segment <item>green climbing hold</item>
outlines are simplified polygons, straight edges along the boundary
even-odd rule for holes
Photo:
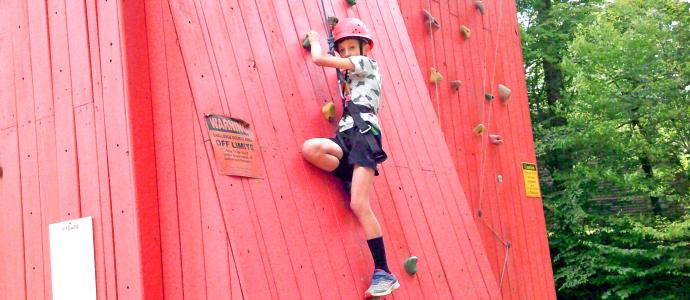
[[[417,267],[418,257],[414,256],[411,256],[405,260],[404,267],[406,271],[409,275],[414,275],[417,271]]]
[[[490,101],[494,99],[494,98],[493,94],[487,92],[487,93],[484,94],[485,98],[485,99]]]
[[[352,6],[356,4],[356,0],[347,0],[347,3]]]
[[[311,45],[310,46],[310,42],[308,38],[306,38],[303,40],[302,47],[306,49],[310,49]]]

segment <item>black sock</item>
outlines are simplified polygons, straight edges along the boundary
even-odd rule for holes
[[[372,239],[366,240],[372,255],[376,269],[380,269],[386,271],[387,273],[391,273],[388,267],[386,257],[384,243],[382,237],[378,237]]]

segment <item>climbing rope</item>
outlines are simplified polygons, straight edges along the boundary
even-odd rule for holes
[[[489,229],[497,240],[499,240],[505,249],[504,259],[499,281],[499,289],[501,289],[503,281],[508,264],[510,253],[511,243],[505,240],[495,229],[491,224],[489,224],[483,216],[482,206],[483,202],[486,161],[488,142],[489,138],[483,138],[481,144],[480,186],[479,188],[478,211],[478,215],[483,224]],[[495,47],[492,55],[493,67],[490,73],[486,74],[486,77],[489,77],[489,89],[493,89],[497,62],[496,60],[500,43],[500,33],[502,26],[502,10],[499,3],[498,12],[498,16],[499,22],[496,31],[496,38]],[[491,101],[492,97],[481,100],[482,119],[487,116],[485,124],[487,135],[491,134],[489,130],[491,125],[492,111],[493,101]],[[482,67],[482,87],[486,89],[485,73],[487,72],[485,64]],[[475,3],[477,8],[483,16],[484,11],[483,2],[479,1]],[[488,99],[490,108],[487,114],[487,108],[485,103]],[[484,64],[488,61],[485,55]],[[485,22],[482,17],[482,24]]]
[[[431,45],[432,53],[432,64],[435,68],[437,66],[437,62],[435,52],[434,30],[435,22],[428,21],[430,41]],[[436,108],[437,116],[439,123],[442,129],[442,119],[440,115],[440,96],[439,87],[437,82],[434,82],[434,96],[436,103]],[[429,8],[428,14],[427,18],[433,18],[430,13],[431,9],[431,0],[427,0],[427,4]]]

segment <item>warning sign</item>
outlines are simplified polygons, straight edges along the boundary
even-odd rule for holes
[[[528,163],[523,162],[522,165],[526,196],[529,197],[541,197],[537,168],[536,164]]]
[[[258,165],[257,148],[253,134],[250,129],[248,123],[242,120],[218,115],[208,115],[206,119],[218,169],[220,174],[257,178],[261,178]]]

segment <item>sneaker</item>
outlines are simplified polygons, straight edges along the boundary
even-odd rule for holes
[[[390,294],[394,290],[400,287],[400,284],[397,280],[395,276],[377,268],[374,272],[371,284],[367,291],[365,293],[365,297],[368,299],[373,297],[377,297],[384,296]]]

